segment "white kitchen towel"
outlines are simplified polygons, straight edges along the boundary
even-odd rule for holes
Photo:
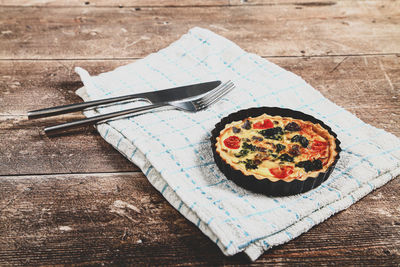
[[[270,248],[293,239],[334,214],[348,207],[373,190],[381,186],[399,174],[400,142],[394,135],[368,125],[344,109],[331,102],[298,76],[254,54],[246,52],[232,42],[206,29],[194,28],[170,46],[133,63],[96,76],[91,76],[82,68],[75,68],[85,85],[77,93],[85,100],[89,100],[162,89],[211,80],[234,81],[236,88],[217,103],[205,110],[194,114],[176,110],[152,112],[142,115],[101,124],[97,128],[102,137],[142,170],[154,187],[184,216],[193,223],[206,235],[217,244],[225,255],[233,255],[242,251],[253,261]],[[240,109],[263,106],[289,108],[307,113],[323,121],[337,133],[343,150],[339,162],[328,180],[317,188],[303,194],[286,197],[270,197],[245,190],[225,178],[214,162],[210,145],[210,132],[221,118]],[[85,116],[90,116],[139,105],[135,103],[108,107],[85,112]]]

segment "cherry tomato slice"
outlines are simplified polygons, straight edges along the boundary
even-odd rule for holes
[[[240,148],[240,138],[236,136],[231,136],[229,137],[223,141],[226,147],[233,149],[237,149]]]
[[[253,128],[256,129],[266,129],[273,128],[274,126],[273,122],[271,120],[267,119],[266,119],[262,122],[258,122],[253,125]]]
[[[326,143],[328,142],[317,141],[319,140],[314,140],[312,145],[311,148],[312,150],[320,152],[321,151],[325,150],[328,144]]]
[[[277,178],[282,179],[293,173],[293,167],[291,166],[284,166],[282,167],[270,168],[269,170],[273,176]]]

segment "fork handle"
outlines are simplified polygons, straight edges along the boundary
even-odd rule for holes
[[[49,135],[53,134],[58,133],[65,130],[85,126],[92,125],[102,121],[108,120],[112,118],[118,118],[122,116],[127,115],[132,116],[143,112],[149,110],[169,105],[166,103],[161,104],[154,104],[141,107],[124,110],[95,116],[79,120],[61,124],[53,126],[47,127],[44,129],[45,133]]]

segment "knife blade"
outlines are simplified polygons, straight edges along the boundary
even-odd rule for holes
[[[208,92],[217,87],[221,84],[221,81],[213,81],[209,82],[201,83],[154,91],[128,95],[104,99],[97,100],[74,104],[65,105],[31,111],[28,111],[28,119],[40,118],[58,115],[82,110],[88,108],[118,102],[130,100],[146,100],[154,104],[176,101],[191,97],[194,97]]]

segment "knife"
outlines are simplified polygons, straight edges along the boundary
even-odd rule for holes
[[[143,100],[151,102],[153,104],[176,101],[204,94],[219,86],[222,81],[210,81],[212,82],[207,82],[172,88],[149,92],[128,95],[110,98],[91,101],[48,108],[31,111],[28,111],[28,119],[32,119],[53,116],[73,112],[82,110],[86,108],[118,102],[130,100],[135,101]]]

